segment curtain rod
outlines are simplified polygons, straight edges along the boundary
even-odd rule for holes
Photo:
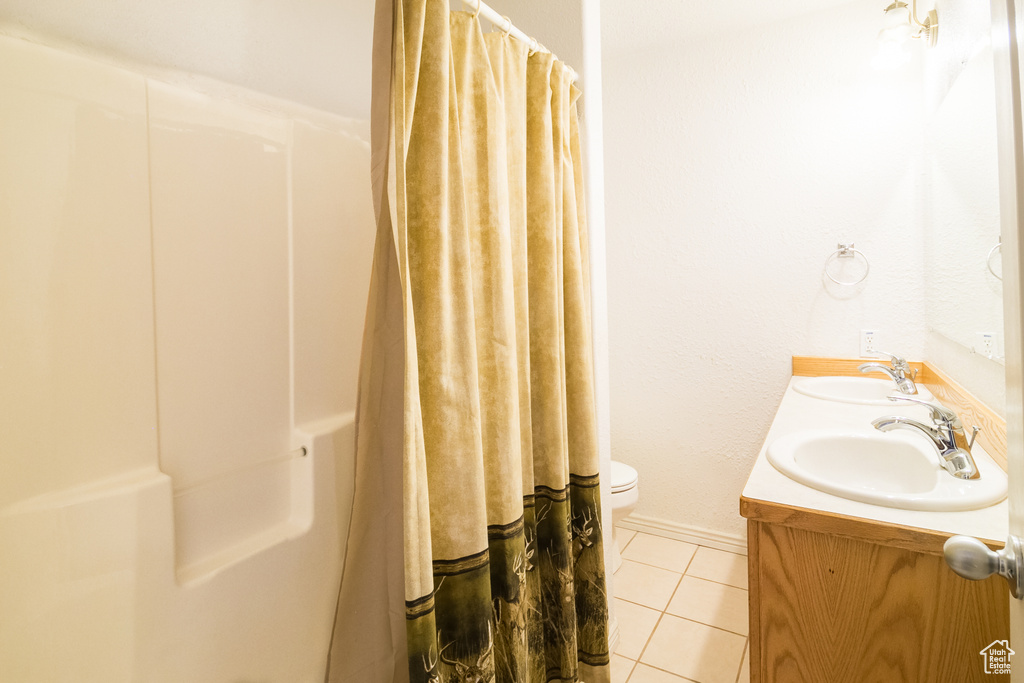
[[[462,0],[463,3],[482,16],[503,32],[512,36],[530,45],[531,52],[541,50],[551,52],[534,38],[526,34],[512,23],[511,19],[502,15],[481,0]],[[570,71],[573,83],[579,79],[578,73],[573,69],[563,62],[566,68]]]

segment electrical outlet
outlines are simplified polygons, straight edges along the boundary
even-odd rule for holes
[[[988,358],[994,357],[995,353],[995,343],[994,334],[981,332],[977,334],[977,352]]]
[[[876,357],[878,354],[876,347],[876,342],[877,330],[861,330],[860,341],[860,357]]]

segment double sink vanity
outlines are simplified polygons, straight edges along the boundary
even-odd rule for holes
[[[950,682],[999,680],[999,676],[985,673],[980,651],[995,641],[1010,638],[1006,582],[997,577],[970,582],[952,573],[943,559],[943,543],[959,533],[980,538],[992,549],[1002,548],[1008,525],[1005,464],[1005,422],[928,364],[916,364],[916,390],[909,394],[899,391],[893,380],[868,378],[857,369],[863,361],[795,357],[792,378],[741,496],[740,513],[748,520],[751,680],[757,683],[901,681]],[[975,443],[972,426],[982,427]]]

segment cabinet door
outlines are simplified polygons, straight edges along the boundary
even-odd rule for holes
[[[1008,632],[1009,615],[1004,582],[998,577],[979,582],[969,582],[951,573],[941,556],[923,553],[750,520],[748,530],[750,573],[751,683],[863,683],[867,681],[922,683],[950,683],[1008,681],[1010,677],[985,674],[980,650]]]

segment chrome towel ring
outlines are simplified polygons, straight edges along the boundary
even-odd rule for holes
[[[861,251],[854,248],[854,243],[845,244],[839,243],[836,251],[831,254],[826,260],[824,270],[826,276],[838,285],[851,286],[859,284],[866,279],[870,271],[870,263],[866,257]],[[850,281],[839,280],[829,272],[829,264],[836,259],[855,258],[858,254],[864,262],[865,268],[863,275],[858,279]]]
[[[999,251],[1001,256],[1001,236],[999,242],[990,250],[986,259],[986,265],[990,273],[999,280],[1003,280],[1000,274],[996,273],[992,266],[992,259],[995,253]]]

